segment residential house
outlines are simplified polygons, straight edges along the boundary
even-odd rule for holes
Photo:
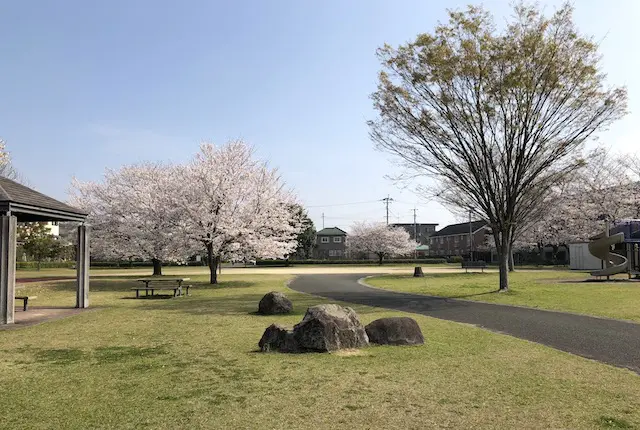
[[[429,244],[429,238],[436,230],[437,223],[398,223],[394,224],[390,224],[394,227],[400,227],[406,230],[409,234],[411,239],[415,241],[421,245],[425,245]]]
[[[472,249],[476,253],[474,259],[479,259],[480,253],[487,251],[488,236],[490,232],[488,225],[485,221],[476,221],[469,223],[451,224],[432,234],[429,238],[429,254],[432,256],[463,256],[468,257]],[[470,233],[473,240],[469,241]]]
[[[315,258],[322,259],[338,259],[346,257],[346,241],[347,233],[336,226],[330,228],[324,228],[316,233],[316,245],[314,251]]]

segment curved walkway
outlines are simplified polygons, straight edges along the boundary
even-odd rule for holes
[[[421,314],[442,319],[471,324],[497,332],[539,343],[564,351],[617,366],[628,368],[640,374],[640,324],[608,319],[504,305],[465,301],[389,291],[365,286],[357,282],[367,274],[344,274],[324,275],[301,275],[290,282],[289,287],[297,291],[336,300]]]

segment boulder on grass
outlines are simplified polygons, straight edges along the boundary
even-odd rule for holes
[[[272,324],[266,329],[259,342],[258,346],[262,352],[279,351],[285,346],[286,340],[287,335],[291,333],[284,327],[277,324]]]
[[[376,320],[367,325],[365,328],[370,342],[383,345],[419,345],[424,343],[424,337],[418,324],[414,319],[407,317],[392,317],[390,318],[384,318]]]
[[[285,314],[290,313],[293,309],[293,304],[283,293],[279,292],[269,292],[260,300],[258,308],[258,313],[265,315]]]
[[[321,352],[360,348],[368,345],[368,338],[366,332],[354,310],[348,307],[344,307],[334,304],[325,304],[308,308],[303,320],[293,327],[293,340],[297,349],[301,352],[314,351]]]

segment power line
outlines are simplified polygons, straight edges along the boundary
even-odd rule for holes
[[[348,203],[330,204],[324,205],[320,205],[304,206],[307,208],[324,208],[329,207],[346,206],[351,205],[366,204],[375,203],[379,202],[379,200],[376,200],[372,201],[354,202]]]

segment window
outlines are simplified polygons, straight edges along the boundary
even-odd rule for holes
[[[323,237],[325,236],[321,237],[321,243],[329,243],[329,238],[327,237]]]
[[[440,237],[440,243],[443,244],[444,242],[444,238],[442,237]]]
[[[336,243],[341,243],[342,241],[342,237],[338,236],[334,237],[333,238],[333,242]]]
[[[329,256],[331,257],[335,256],[335,250],[331,249],[330,251],[329,249]]]

